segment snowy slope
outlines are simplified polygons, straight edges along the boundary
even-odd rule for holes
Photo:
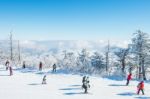
[[[127,82],[125,81],[118,81],[107,79],[96,77],[90,77],[91,87],[90,91],[89,89],[89,94],[83,94],[83,90],[81,88],[81,83],[82,77],[78,75],[64,74],[53,74],[49,72],[47,75],[47,85],[41,85],[41,81],[43,76],[47,72],[39,72],[35,70],[15,70],[13,76],[8,76],[9,72],[5,71],[3,67],[1,67],[0,70],[0,99],[150,99],[150,84],[146,83],[145,86],[145,91],[146,95],[136,95],[136,86],[138,82],[136,81],[132,81],[130,85],[131,86],[125,86],[123,85]]]

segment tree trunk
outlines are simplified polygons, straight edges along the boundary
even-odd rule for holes
[[[125,73],[125,60],[123,58],[122,63],[122,72]]]
[[[143,78],[141,76],[142,70],[141,66],[142,68],[142,56],[143,55],[139,54],[139,79]]]
[[[142,60],[142,70],[143,80],[148,80],[146,78],[144,65],[144,57]]]
[[[109,40],[108,43],[106,55],[106,72],[108,72],[109,62],[109,51],[110,49]]]
[[[12,41],[12,31],[10,34],[10,59],[12,62],[13,58],[13,54]]]
[[[106,54],[106,73],[108,70],[108,63],[109,65],[108,61],[109,63],[108,58],[108,51]]]

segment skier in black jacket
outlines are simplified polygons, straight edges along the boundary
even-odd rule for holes
[[[83,85],[82,86],[83,89],[85,90],[84,93],[89,93],[87,92],[90,87],[89,81],[90,83],[89,78],[89,77],[84,76],[82,80]]]

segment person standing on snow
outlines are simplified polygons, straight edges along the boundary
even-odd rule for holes
[[[13,62],[10,62],[8,67],[9,69],[10,76],[14,75],[13,74],[12,63]]]
[[[26,68],[25,61],[23,61],[23,65],[22,68],[25,69]]]
[[[9,66],[9,61],[7,60],[5,64],[6,68],[7,71]]]
[[[11,66],[9,67],[10,75],[11,77],[13,75],[13,71]]]
[[[43,71],[42,70],[43,65],[41,61],[39,64],[39,71]]]
[[[127,81],[126,86],[128,86],[130,81],[132,78],[131,79],[132,74],[130,73],[127,78]]]
[[[53,67],[53,72],[56,72],[56,64],[54,64]]]
[[[142,91],[143,96],[144,94],[144,81],[142,81],[138,84],[137,89],[138,89],[137,93],[139,96],[140,91]]]

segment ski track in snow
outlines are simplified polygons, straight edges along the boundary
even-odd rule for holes
[[[27,70],[29,69],[23,70],[15,70],[13,76],[9,76],[9,71],[5,71],[5,69],[4,68],[0,68],[0,98],[3,99],[60,99],[58,98],[65,99],[150,99],[150,85],[149,83],[145,83],[145,94],[147,95],[136,95],[136,87],[138,83],[137,81],[131,81],[130,85],[129,86],[125,86],[126,80],[122,81],[117,81],[104,78],[90,76],[90,81],[91,89],[90,89],[88,94],[84,94],[84,89],[83,91],[81,87],[82,81],[82,76],[77,75],[65,74],[55,74],[43,72],[41,72],[34,70]],[[48,84],[44,85],[41,84],[42,80],[44,74],[47,74],[47,83]]]

